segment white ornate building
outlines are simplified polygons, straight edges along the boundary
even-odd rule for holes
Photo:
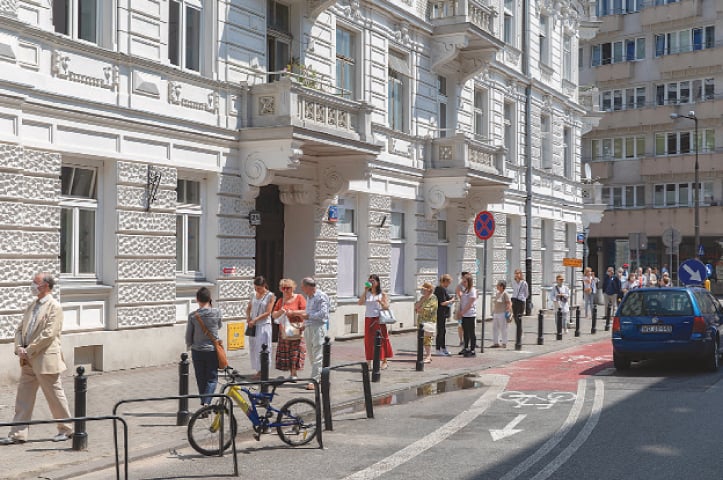
[[[562,257],[577,256],[576,236],[582,220],[579,149],[584,120],[577,93],[578,34],[595,27],[585,22],[587,2],[538,0],[345,1],[299,0],[4,0],[0,2],[0,373],[0,383],[17,376],[11,338],[30,297],[28,287],[33,272],[46,269],[61,276],[57,292],[65,310],[64,346],[67,363],[107,370],[176,361],[183,348],[185,322],[198,286],[209,286],[228,321],[243,320],[254,274],[266,275],[274,288],[281,277],[315,276],[334,302],[329,335],[339,337],[362,333],[364,312],[354,302],[368,273],[378,273],[389,292],[402,329],[413,325],[412,304],[421,282],[465,270],[488,273],[487,290],[529,259],[535,293],[563,270]],[[481,265],[483,245],[474,235],[472,220],[481,209],[494,212],[497,227],[489,243],[488,266]]]

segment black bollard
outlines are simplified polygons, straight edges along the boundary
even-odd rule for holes
[[[591,334],[596,334],[597,311],[597,305],[593,303],[592,308],[592,317],[591,330]]]
[[[515,350],[518,351],[522,350],[522,314],[517,314],[514,319],[516,326],[516,335]]]
[[[369,370],[367,362],[362,362],[361,366],[362,368],[362,379],[364,396],[365,404],[366,408],[367,418],[374,418],[372,397],[370,381],[369,380]]]
[[[576,319],[575,317],[576,324],[575,333],[575,337],[579,337],[581,335],[580,330],[580,306],[576,306]]]
[[[543,310],[539,310],[538,317],[538,333],[537,344],[539,345],[543,345],[544,343],[544,315]]]
[[[330,362],[331,348],[330,337],[326,336],[324,341],[322,354],[323,352],[322,368],[330,367]]]
[[[84,374],[85,370],[83,366],[77,368],[77,375],[74,382],[75,394],[75,404],[74,417],[85,417],[87,414],[87,378]],[[88,437],[86,430],[86,420],[76,420],[74,423],[74,432],[72,442],[72,449],[78,451],[87,449]]]
[[[418,327],[417,348],[417,352],[416,371],[424,371],[423,353],[424,333],[423,329],[423,325],[421,322]]]
[[[260,353],[260,365],[261,369],[260,376],[260,381],[264,382],[269,380],[269,358],[270,354],[267,344],[262,344],[262,349]],[[268,393],[268,384],[262,383],[261,388],[261,393]]]
[[[558,340],[562,340],[563,336],[562,331],[563,327],[563,323],[562,311],[559,307],[556,313],[556,339]]]
[[[320,386],[321,390],[323,411],[325,430],[333,431],[333,424],[331,403],[330,394],[330,369],[327,367],[322,367],[321,382]]]
[[[373,354],[372,369],[372,382],[380,382],[380,359],[381,353],[382,335],[380,330],[377,330],[375,337]]]
[[[185,352],[181,354],[181,360],[179,363],[179,396],[184,396],[189,394],[189,367],[190,363],[188,359],[188,353]],[[183,426],[187,425],[190,416],[189,407],[189,398],[179,398],[179,406],[177,414],[177,426]]]
[[[611,312],[610,305],[606,303],[605,310],[606,310],[605,317],[605,331],[609,331],[610,329],[610,320]]]
[[[485,323],[484,318],[481,323],[481,328],[480,347],[480,353],[484,353],[485,330]]]

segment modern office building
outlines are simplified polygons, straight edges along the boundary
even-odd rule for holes
[[[580,85],[595,87],[595,102],[603,113],[598,126],[583,137],[583,161],[590,165],[591,181],[602,183],[601,200],[606,206],[603,221],[591,227],[589,236],[590,264],[601,272],[609,265],[668,266],[675,278],[679,261],[699,256],[706,263],[722,268],[723,210],[720,206],[723,193],[723,126],[719,109],[723,90],[723,4],[718,0],[657,0],[653,2],[604,0],[596,3],[599,25],[598,36],[580,43]],[[712,282],[714,290],[722,292],[721,285]],[[696,208],[696,190],[700,200]],[[696,229],[700,240],[696,246]],[[696,164],[699,180],[696,186]]]
[[[541,0],[344,1],[300,0],[19,0],[0,2],[0,295],[0,382],[18,375],[12,351],[12,336],[30,297],[28,287],[34,271],[47,270],[60,276],[57,294],[65,310],[64,351],[69,365],[83,364],[102,370],[175,362],[184,349],[183,332],[198,287],[208,285],[228,322],[243,321],[254,275],[265,275],[274,291],[280,278],[314,276],[332,299],[330,337],[363,334],[363,310],[355,304],[369,273],[379,273],[402,329],[414,325],[413,305],[420,283],[468,269],[491,293],[495,281],[529,264],[536,295],[563,269],[562,258],[579,255],[576,235],[581,229],[580,143],[585,121],[577,91],[578,34],[592,35],[585,3]],[[491,210],[497,223],[483,264],[484,243],[476,238],[472,221],[480,210]]]

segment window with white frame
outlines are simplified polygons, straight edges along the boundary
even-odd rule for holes
[[[355,59],[356,37],[354,33],[343,28],[337,28],[336,33],[336,86],[340,94],[345,98],[351,99],[355,98],[356,88],[356,63]]]
[[[113,29],[112,21],[114,17],[112,13],[115,2],[108,0],[53,0],[51,13],[54,31],[72,38],[103,46],[110,46]]]
[[[407,125],[406,111],[407,105],[407,79],[409,75],[409,68],[407,56],[397,52],[389,50],[388,55],[388,119],[389,127],[398,131],[406,131]]]
[[[596,4],[596,12],[597,16],[601,16],[625,14],[634,13],[638,12],[651,2],[644,0],[598,0]],[[659,2],[671,3],[679,0],[655,0],[656,4]]]
[[[515,165],[517,164],[516,145],[516,113],[515,104],[512,102],[504,102],[504,144],[506,151],[506,158],[507,162]]]
[[[540,166],[544,169],[551,169],[553,164],[552,155],[552,136],[551,119],[550,115],[544,114],[540,116],[540,140],[541,144],[540,149]]]
[[[97,244],[96,237],[97,227],[96,222],[98,206],[97,193],[98,172],[96,168],[68,165],[64,165],[61,169],[61,183],[60,212],[61,216],[60,241],[60,273],[72,277],[80,277],[95,278],[97,274],[96,270]]]
[[[291,46],[293,38],[291,33],[290,24],[290,13],[289,6],[274,0],[267,0],[267,29],[266,33],[267,39],[267,70],[270,72],[279,72],[284,70],[291,60]],[[268,82],[279,80],[280,74],[269,74]]]
[[[646,141],[644,136],[631,136],[627,137],[619,137],[591,140],[591,152],[593,160],[615,160],[637,158],[645,156]]]
[[[516,27],[515,23],[517,18],[516,11],[516,0],[504,0],[504,8],[503,31],[503,41],[509,45],[516,46]]]
[[[405,274],[405,214],[394,210],[390,215],[391,264],[390,281],[390,290],[392,295],[401,295],[405,294],[405,281],[404,283]]]
[[[563,40],[563,79],[569,81],[573,81],[573,71],[572,64],[573,66],[572,49],[572,37],[568,35],[564,35]]]
[[[606,112],[632,109],[645,107],[646,99],[646,92],[645,87],[631,87],[633,88],[610,90],[600,92],[600,104],[601,110]]]
[[[655,55],[656,57],[698,50],[707,49],[715,47],[715,26],[704,26],[672,32],[657,34],[655,36]]]
[[[201,220],[202,216],[201,185],[200,181],[178,178],[177,182],[176,233],[176,270],[179,275],[202,278],[201,239]]]
[[[694,205],[695,195],[695,182],[683,183],[654,184],[654,195],[653,202],[655,207],[684,207]],[[708,205],[713,202],[713,182],[702,182],[699,197],[701,205]]]
[[[540,15],[539,20],[538,45],[539,45],[539,63],[545,65],[550,65],[550,21],[548,15]]]
[[[695,138],[694,131],[678,131],[674,132],[659,132],[655,134],[655,155],[658,156],[695,153]],[[699,152],[704,153],[713,152],[715,149],[715,129],[704,129],[699,131],[698,142]]]
[[[602,198],[603,203],[614,209],[631,208],[640,208],[645,207],[645,185],[623,185],[621,186],[603,187]]]
[[[656,105],[681,104],[694,103],[713,99],[715,94],[715,82],[714,78],[705,78],[707,79],[686,80],[661,84],[656,84]]]
[[[357,261],[358,243],[356,221],[356,199],[353,197],[340,197],[338,203],[338,219],[337,223],[338,243],[338,261],[337,284],[337,294],[342,297],[352,297],[356,295],[357,287]]]
[[[473,107],[474,111],[474,115],[473,119],[474,123],[474,130],[475,136],[478,140],[482,141],[486,140],[488,132],[488,97],[487,90],[480,88],[475,88],[474,93],[474,103]]]
[[[439,137],[442,138],[447,137],[447,124],[448,126],[447,117],[447,79],[443,76],[437,76],[437,88],[438,110],[438,117]]]
[[[200,0],[169,0],[168,47],[168,58],[170,63],[185,69],[200,72],[200,61],[202,14],[202,5]]]
[[[627,39],[614,42],[609,42],[597,44],[591,46],[591,66],[597,66],[623,62],[641,60],[645,58],[645,37],[636,37],[638,38]]]
[[[438,242],[437,247],[437,270],[438,276],[447,273],[448,251],[449,241],[447,227],[447,221],[444,219],[437,219],[437,238]]]
[[[564,176],[569,179],[574,180],[573,175],[573,146],[572,129],[566,126],[563,131],[563,148]]]

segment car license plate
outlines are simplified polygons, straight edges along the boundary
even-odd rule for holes
[[[641,333],[672,333],[672,325],[658,324],[651,325],[641,325]]]

